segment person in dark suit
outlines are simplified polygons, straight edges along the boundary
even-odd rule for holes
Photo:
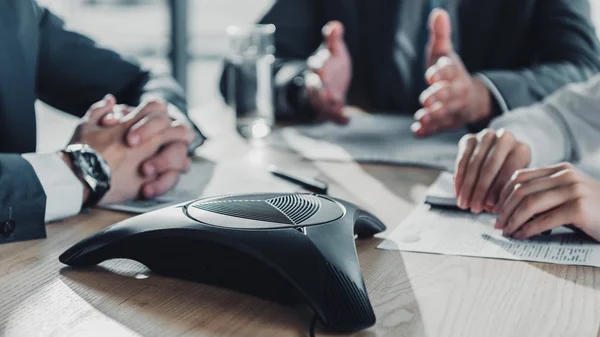
[[[65,29],[61,20],[32,0],[3,0],[0,6],[0,243],[45,237],[44,223],[76,214],[84,206],[121,202],[138,196],[153,197],[165,192],[174,185],[180,173],[186,170],[190,164],[188,153],[190,145],[199,145],[204,138],[186,117],[186,101],[180,87],[170,78],[157,78],[112,51],[98,47],[91,39]],[[58,153],[36,154],[36,120],[34,104],[37,98],[56,108],[82,118],[67,149]]]
[[[586,80],[600,70],[600,50],[594,27],[589,17],[590,7],[587,0],[382,0],[378,1],[314,0],[277,0],[259,23],[275,25],[276,69],[276,109],[278,117],[307,120],[322,119],[345,124],[349,118],[343,114],[342,107],[348,103],[371,111],[413,113],[417,121],[412,129],[418,137],[465,125],[480,130],[490,119],[506,111],[537,102],[567,84]],[[227,97],[227,78],[222,76],[221,91]]]

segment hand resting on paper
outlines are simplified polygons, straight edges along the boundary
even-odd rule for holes
[[[495,227],[503,230],[503,234],[517,239],[527,239],[565,224],[569,224],[585,233],[597,241],[600,241],[600,183],[577,170],[570,163],[562,163],[557,165],[540,169],[519,170],[512,177],[501,193],[499,204],[499,215]]]

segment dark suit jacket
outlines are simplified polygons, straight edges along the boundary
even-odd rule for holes
[[[44,221],[46,198],[42,187],[31,165],[18,154],[36,151],[36,121],[34,103],[38,98],[50,105],[73,115],[81,117],[93,103],[100,100],[108,93],[114,94],[119,102],[136,106],[144,94],[159,95],[186,112],[186,100],[180,87],[171,79],[155,79],[137,65],[127,61],[114,52],[99,47],[91,40],[81,35],[65,30],[62,21],[47,10],[42,8],[33,0],[1,0],[0,5],[0,243],[45,237]]]
[[[568,83],[584,81],[600,70],[600,49],[590,17],[590,7],[587,0],[461,0],[457,11],[459,52],[469,72],[485,74],[498,89],[510,109],[537,102]],[[277,112],[279,117],[310,117],[312,112],[297,86],[291,80],[306,69],[306,60],[322,43],[321,27],[329,21],[339,19],[345,26],[345,37],[353,62],[353,77],[348,97],[350,103],[378,111],[399,111],[414,113],[418,107],[418,92],[413,91],[414,83],[403,83],[393,58],[393,52],[400,2],[409,0],[278,0],[259,22],[275,24],[277,29],[275,39],[278,75],[276,81]],[[222,92],[226,96],[227,78],[223,76],[221,86]],[[405,97],[405,92],[412,92],[411,97]]]

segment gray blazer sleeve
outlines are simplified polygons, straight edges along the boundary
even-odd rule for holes
[[[587,82],[569,85],[549,97],[542,103],[532,106],[511,111],[493,121],[490,126],[495,129],[503,128],[512,132],[517,138],[530,146],[532,150],[532,167],[541,167],[564,161],[576,162],[600,150],[600,75],[597,75]]]
[[[36,239],[45,238],[46,234],[44,221],[46,198],[43,188],[40,183],[34,170],[30,164],[18,154],[0,154],[0,244],[5,243]]]
[[[45,102],[59,109],[76,116],[82,116],[92,104],[100,100],[108,93],[114,94],[119,103],[137,106],[143,95],[148,94],[162,97],[185,113],[187,109],[185,96],[180,86],[170,77],[154,77],[147,71],[142,70],[139,65],[125,59],[113,51],[99,47],[94,41],[82,35],[66,30],[62,21],[52,13],[34,3],[37,8],[39,31],[39,48],[37,80],[37,93],[39,98]]]
[[[535,46],[535,65],[527,68],[506,70],[490,70],[481,72],[494,84],[506,102],[508,110],[537,103],[557,90],[568,84],[585,81],[600,71],[600,50],[594,27],[590,17],[590,5],[588,0],[545,0],[536,2],[535,16],[531,22],[530,42]]]

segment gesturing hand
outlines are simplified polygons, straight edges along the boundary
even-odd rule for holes
[[[305,85],[310,103],[317,113],[317,118],[321,120],[330,120],[340,124],[344,124],[348,123],[348,118],[343,113],[343,108],[346,101],[346,96],[352,75],[352,64],[351,57],[344,41],[344,27],[339,21],[332,21],[323,27],[323,36],[327,48],[321,50],[310,58],[309,57],[308,64],[312,72],[306,79]]]
[[[457,196],[458,206],[463,209],[470,209],[476,213],[486,210],[490,212],[498,210],[496,206],[501,192],[515,171],[525,168],[531,163],[531,152],[529,146],[516,140],[510,132],[503,130],[498,131],[487,129],[477,134],[470,134],[463,137],[460,142],[455,173],[455,192]]]
[[[574,168],[571,164],[565,163],[550,167],[532,170],[520,170],[512,178],[502,192],[500,201],[501,207],[501,212],[495,227],[503,230],[504,235],[513,237],[517,239],[526,239],[557,227],[567,224],[571,224],[580,229],[596,240],[600,241],[600,191],[600,183],[592,179]]]
[[[128,145],[133,148],[138,147],[155,137],[174,129],[180,130],[185,141],[174,141],[164,145],[160,150],[142,164],[142,174],[149,178],[156,178],[145,184],[142,189],[142,195],[146,198],[152,198],[166,192],[175,185],[180,174],[188,170],[191,164],[187,150],[189,139],[193,140],[195,136],[191,128],[179,121],[174,121],[168,114],[168,106],[163,100],[149,100],[143,102],[135,109],[131,107],[122,107],[113,113],[106,115],[101,124],[108,127],[121,123],[128,115],[132,111],[138,110],[140,114],[144,116],[131,127],[127,134],[126,140]]]
[[[420,102],[424,107],[415,113],[416,122],[412,128],[416,136],[421,137],[428,136],[448,129],[452,129],[489,118],[492,111],[491,96],[486,86],[478,78],[474,77],[468,72],[461,59],[455,52],[451,38],[452,27],[448,13],[442,9],[435,9],[430,16],[430,37],[427,60],[428,68],[425,75],[429,87],[420,96]]]

